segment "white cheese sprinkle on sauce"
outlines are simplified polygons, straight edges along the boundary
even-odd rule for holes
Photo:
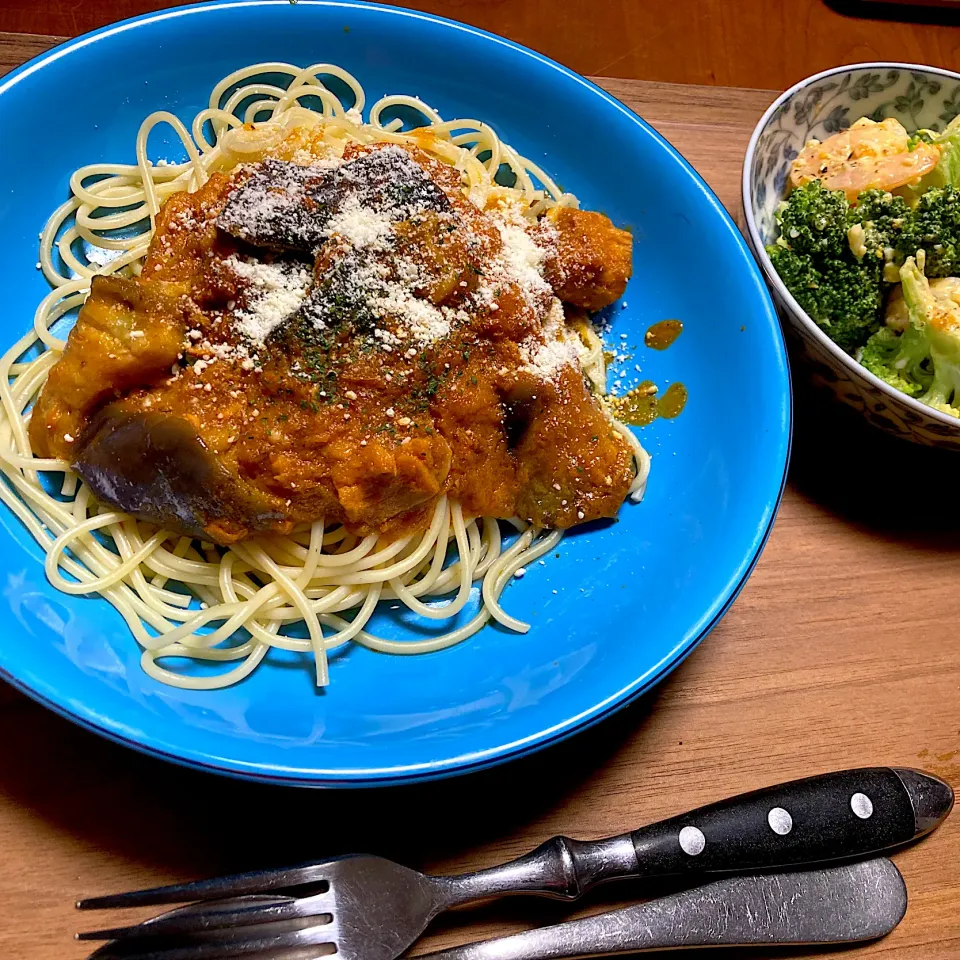
[[[268,336],[303,305],[312,282],[312,272],[306,265],[284,261],[267,262],[233,256],[224,261],[238,276],[247,282],[247,307],[234,313],[234,324],[242,335],[259,346],[263,346]]]

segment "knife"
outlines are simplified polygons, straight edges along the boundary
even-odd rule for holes
[[[424,955],[420,960],[559,960],[655,950],[726,946],[850,944],[883,937],[899,924],[907,908],[906,888],[901,874],[888,859],[876,860],[801,872],[723,878],[703,886],[648,902],[584,918]]]
[[[930,832],[950,814],[955,796],[950,784],[931,774],[910,768],[871,767],[844,770],[800,779],[738,795],[615,837],[588,842],[555,836],[516,860],[471,874],[431,879],[443,887],[446,906],[476,899],[513,893],[529,893],[573,900],[598,883],[624,878],[645,878],[690,874],[741,873],[811,866],[879,854],[915,840]]]

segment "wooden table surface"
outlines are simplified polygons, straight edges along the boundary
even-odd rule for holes
[[[252,785],[177,768],[109,743],[48,712],[0,684],[0,957],[11,960],[77,960],[85,951],[70,938],[81,922],[71,906],[75,897],[366,849],[438,873],[479,868],[519,854],[557,832],[590,839],[622,831],[734,793],[830,769],[877,764],[920,766],[960,784],[960,632],[957,628],[960,503],[955,491],[956,457],[888,439],[801,389],[791,479],[767,549],[740,598],[710,637],[654,692],[591,731],[525,760],[495,770],[432,785],[360,792],[317,792]],[[746,141],[772,92],[604,80],[600,83],[650,121],[693,162],[730,210],[739,216],[738,179]],[[910,889],[910,908],[902,925],[886,940],[852,952],[900,960],[960,958],[960,815],[955,815],[933,837],[895,856]],[[430,949],[520,929],[565,915],[559,905],[526,899],[502,902],[441,919],[417,949]],[[0,34],[0,73],[50,44],[49,38]],[[591,897],[580,912],[596,911],[650,890],[610,887]],[[756,959],[786,955],[758,951]]]
[[[651,0],[392,0],[395,4],[463,21],[531,46],[583,74],[674,82],[784,89],[803,77],[838,64],[862,61],[896,60],[957,69],[960,13],[954,0],[951,8],[922,9],[858,0],[671,0],[662,3]],[[112,21],[172,6],[173,0],[0,0],[0,30],[68,35],[73,36]]]

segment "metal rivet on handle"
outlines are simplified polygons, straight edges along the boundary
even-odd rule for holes
[[[691,856],[699,855],[704,850],[706,842],[704,834],[696,827],[687,826],[682,828],[679,834],[679,843],[682,850],[687,854]]]
[[[850,804],[852,810],[857,817],[865,820],[870,818],[874,811],[873,804],[871,800],[866,794],[858,792],[851,797]]]
[[[793,827],[793,822],[792,817],[788,811],[781,807],[775,807],[770,810],[767,817],[768,823],[772,831],[780,836],[785,836],[790,833]]]

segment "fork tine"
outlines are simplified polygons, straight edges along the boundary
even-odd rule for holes
[[[310,948],[315,956],[336,952],[332,929],[327,925],[308,925],[301,922],[292,928],[289,924],[272,924],[266,927],[237,928],[229,932],[230,936],[222,936],[229,931],[217,931],[218,935],[209,940],[187,937],[178,939],[132,940],[115,941],[104,945],[91,954],[89,960],[219,960],[238,957],[273,957],[288,956],[292,950],[297,956],[306,948]]]
[[[326,893],[309,897],[299,898],[255,895],[210,902],[202,902],[179,908],[138,924],[88,931],[76,935],[77,940],[110,940],[182,936],[229,927],[249,926],[298,918],[329,916],[332,905],[332,895]]]
[[[248,894],[259,894],[326,880],[325,874],[333,861],[297,867],[258,871],[200,881],[171,885],[78,900],[76,904],[77,909],[102,909],[137,906],[170,904],[230,898]]]

